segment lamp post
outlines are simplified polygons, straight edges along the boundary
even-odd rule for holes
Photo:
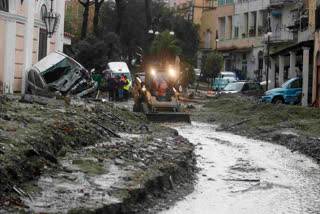
[[[266,90],[268,90],[269,73],[270,61],[270,37],[272,36],[272,32],[269,32],[266,34],[267,38],[267,64],[266,79]]]
[[[270,6],[268,9],[268,31],[266,35],[264,36],[267,36],[267,63],[266,80],[266,90],[268,90],[269,73],[270,61],[270,37],[272,36],[271,27],[271,22],[270,18],[271,20],[270,13]]]
[[[51,0],[51,8],[49,12],[43,17],[45,24],[48,37],[51,38],[55,31],[59,21],[59,14],[53,12],[53,0]]]
[[[159,23],[161,19],[161,17],[154,17],[152,20],[151,27],[148,31],[149,34],[153,34],[158,35],[161,33],[158,31],[159,25]],[[169,34],[173,36],[174,35],[175,35],[174,31],[172,29],[172,25],[170,22],[170,30]]]
[[[218,34],[218,30],[216,30],[216,40],[215,38],[216,44],[215,49],[217,52],[217,47],[219,40]]]

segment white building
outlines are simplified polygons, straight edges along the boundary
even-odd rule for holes
[[[51,0],[0,0],[0,89],[2,93],[25,92],[25,83],[26,73],[32,64],[34,64],[49,53],[56,50],[63,51],[64,33],[64,12],[65,0],[53,0],[53,11],[60,15],[60,20],[55,33],[52,38],[48,38],[46,34],[46,27],[42,18],[46,12],[50,10],[51,6]]]

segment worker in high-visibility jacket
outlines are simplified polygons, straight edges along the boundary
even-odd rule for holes
[[[124,92],[124,99],[127,100],[128,100],[129,95],[130,81],[125,74],[124,78],[125,82],[124,80],[125,84],[124,88],[123,86]]]
[[[159,81],[159,84],[157,81],[155,85],[156,87],[155,93],[158,95],[163,96],[167,95],[166,94],[166,90],[168,89],[168,85],[167,85],[166,81],[163,80]]]

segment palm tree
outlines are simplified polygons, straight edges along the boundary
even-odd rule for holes
[[[165,50],[169,51],[171,53],[176,55],[180,55],[182,51],[181,47],[178,44],[179,42],[174,35],[170,35],[169,30],[165,30],[159,35],[161,36],[156,36],[156,38],[152,41],[149,53],[153,55],[163,52]]]

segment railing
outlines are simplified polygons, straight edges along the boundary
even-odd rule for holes
[[[276,5],[288,3],[293,3],[298,1],[296,0],[270,0],[270,5]]]

